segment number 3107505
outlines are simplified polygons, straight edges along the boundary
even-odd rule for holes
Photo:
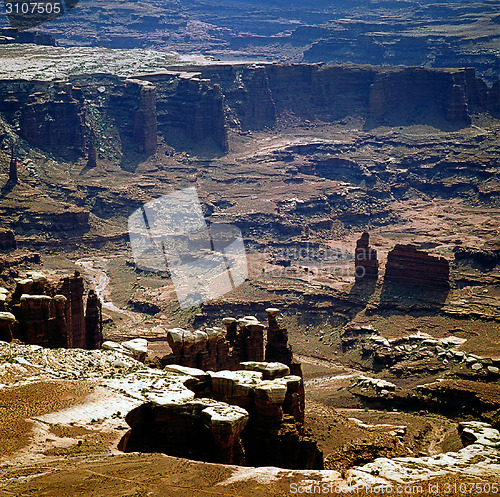
[[[8,14],[57,14],[61,13],[61,4],[57,2],[51,3],[27,2],[10,2],[5,4],[6,12]]]

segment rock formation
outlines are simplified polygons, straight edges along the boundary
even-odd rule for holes
[[[182,457],[209,462],[231,464],[243,464],[245,459],[240,436],[248,420],[248,413],[244,409],[208,398],[202,398],[178,404],[159,405],[152,403],[146,403],[134,409],[128,413],[125,419],[131,429],[119,444],[119,449],[128,452],[134,451],[161,452],[178,457]]]
[[[8,251],[16,249],[17,245],[14,232],[13,230],[9,229],[0,228],[0,250],[4,251]]]
[[[212,370],[222,369],[228,365],[234,365],[235,361],[232,360],[232,353],[229,344],[226,340],[224,329],[216,328],[208,328],[203,331],[198,330],[194,331],[184,330],[180,328],[176,328],[168,330],[167,335],[167,340],[173,353],[161,359],[162,364],[177,364],[183,366],[205,370],[211,369]]]
[[[14,327],[16,320],[15,316],[9,312],[0,312],[0,341],[11,342],[13,337],[14,331]]]
[[[267,308],[268,319],[267,342],[265,354],[265,360],[269,362],[277,362],[285,364],[290,367],[292,374],[302,376],[301,367],[300,363],[294,361],[293,356],[292,347],[288,343],[288,334],[287,329],[279,327],[276,317],[279,312],[279,309],[273,308]]]
[[[11,155],[9,167],[9,183],[13,184],[17,184],[18,179],[18,175],[17,160],[15,156],[14,147],[12,144],[11,149]]]
[[[271,465],[285,468],[310,469],[321,469],[323,465],[322,454],[315,442],[304,434],[304,395],[302,378],[291,375],[287,365],[275,363],[247,362],[240,365],[244,370],[232,371],[206,372],[181,366],[167,366],[166,371],[185,377],[184,384],[195,391],[202,392],[203,398],[180,403],[146,403],[132,410],[125,418],[131,429],[121,440],[119,447],[122,451],[163,452],[170,455],[213,462],[247,465]]]
[[[163,357],[161,361],[163,365],[173,364],[206,370],[236,369],[242,361],[262,361],[264,357],[264,325],[253,316],[247,316],[238,320],[234,318],[224,318],[223,323],[227,329],[216,327],[193,331],[176,328],[167,331],[167,340],[172,350],[172,354]]]
[[[88,168],[93,168],[97,166],[97,140],[95,132],[93,128],[91,128],[88,143],[87,161],[86,166]]]
[[[287,369],[281,371],[269,364],[243,363],[244,371],[225,371],[210,373],[212,394],[218,400],[243,407],[249,414],[248,424],[242,436],[245,449],[246,465],[269,465],[290,468],[322,469],[322,456],[314,441],[304,435],[303,381],[299,376],[288,375]],[[262,380],[263,373],[257,370],[265,370],[270,367],[276,377],[272,380]]]
[[[85,320],[83,301],[83,295],[84,289],[83,278],[77,270],[73,276],[62,278],[56,287],[56,294],[66,296],[66,321],[68,329],[68,348],[86,348],[87,344]]]
[[[22,212],[19,220],[15,225],[27,230],[38,230],[42,232],[80,232],[78,233],[87,232],[90,228],[89,219],[90,213],[88,209],[81,207],[70,207],[68,209],[56,212],[48,212],[45,210],[38,211],[34,210],[29,210]]]
[[[156,106],[156,101],[155,86],[141,82],[139,102],[139,107],[136,113],[134,122],[133,137],[134,142],[139,146],[139,151],[151,154],[155,152],[157,145],[157,129]]]
[[[101,304],[95,293],[91,289],[87,302],[87,311],[84,315],[83,292],[83,279],[76,271],[74,276],[62,278],[59,282],[49,282],[46,277],[39,273],[33,272],[23,279],[17,278],[16,287],[9,302],[5,305],[3,310],[12,313],[17,321],[12,336],[26,343],[50,347],[94,349],[99,348],[102,342],[102,327]]]
[[[464,71],[451,71],[429,70],[414,67],[412,68],[398,68],[387,71],[378,71],[370,87],[369,108],[370,117],[379,120],[390,122],[396,119],[416,120],[422,122],[433,117],[444,117],[447,121],[468,124],[470,120],[467,107],[467,91]],[[394,112],[398,113],[398,117],[390,114]]]
[[[234,112],[237,120],[242,126],[257,129],[264,123],[268,125],[285,112],[291,112],[304,119],[320,118],[327,120],[338,119],[354,114],[380,122],[394,125],[409,122],[426,123],[436,119],[463,125],[470,123],[469,110],[495,112],[493,91],[469,69],[433,69],[414,67],[387,67],[362,65],[280,64],[259,65],[173,66],[172,70],[189,71],[220,85],[223,91],[230,113]]]
[[[99,349],[103,341],[102,326],[102,305],[101,301],[94,290],[90,290],[87,297],[85,317],[85,323],[86,349]]]
[[[384,282],[409,287],[425,287],[439,290],[450,288],[449,277],[449,263],[445,258],[433,256],[423,251],[419,251],[415,246],[398,244],[388,254],[384,278]]]
[[[365,231],[356,243],[355,256],[355,275],[356,283],[359,283],[371,280],[377,280],[378,276],[378,268],[377,251],[369,246],[369,234]]]
[[[25,43],[50,46],[56,46],[56,41],[53,35],[46,33],[42,33],[34,31],[20,31],[16,29],[10,28],[0,28],[0,38],[3,37],[7,39],[6,43]]]
[[[120,135],[119,146],[125,150],[131,146],[150,155],[156,150],[158,129],[175,147],[195,146],[201,142],[214,144],[223,151],[228,151],[228,126],[250,130],[273,126],[281,116],[292,114],[301,120],[316,119],[335,122],[353,114],[380,124],[397,125],[410,123],[427,124],[446,121],[457,126],[469,124],[471,112],[488,112],[499,115],[499,81],[489,88],[484,81],[476,77],[473,69],[432,69],[428,68],[310,64],[218,64],[214,65],[170,66],[169,71],[136,75],[128,79],[104,74],[70,76],[66,82],[6,80],[0,82],[0,110],[8,123],[15,126],[20,123],[22,137],[32,145],[60,155],[83,155],[85,150],[92,151],[91,145],[85,143],[85,116],[93,116],[105,126],[94,131],[100,135],[106,129]],[[94,164],[91,156],[88,164]]]

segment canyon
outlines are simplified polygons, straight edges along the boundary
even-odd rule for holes
[[[495,5],[487,1],[440,5],[429,2],[341,2],[293,7],[227,4],[152,2],[120,5],[110,0],[97,6],[80,2],[71,12],[22,36],[3,30],[8,42],[0,45],[0,458],[0,488],[15,495],[75,493],[177,495],[288,495],[294,483],[310,490],[318,483],[357,488],[362,496],[381,486],[475,483],[497,485],[499,472],[500,378],[499,168],[500,102]],[[127,228],[129,216],[151,201],[189,187],[195,188],[206,225],[214,232],[219,223],[239,229],[246,252],[247,278],[229,292],[190,308],[180,308],[171,273],[136,266]],[[189,264],[199,255],[195,239],[182,260]]]

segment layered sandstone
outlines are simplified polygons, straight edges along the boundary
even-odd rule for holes
[[[488,89],[485,82],[476,77],[472,69],[435,69],[399,66],[395,67],[364,65],[280,64],[255,65],[171,66],[172,70],[189,71],[220,85],[226,98],[230,113],[241,126],[256,129],[272,122],[285,113],[292,113],[303,119],[337,120],[350,115],[359,115],[377,122],[395,125],[406,123],[431,123],[442,120],[462,126],[470,122],[470,109],[494,113],[498,95],[494,96],[494,88]]]
[[[16,320],[15,327],[12,327],[12,338],[16,338],[25,343],[57,348],[73,348],[94,349],[99,348],[102,342],[102,324],[101,303],[96,294],[91,290],[87,299],[87,306],[85,314],[83,301],[84,291],[83,279],[77,271],[73,276],[65,277],[55,282],[48,281],[46,277],[39,273],[33,272],[28,274],[28,278],[17,278],[16,287],[10,299],[4,306],[3,310],[12,313]]]
[[[217,371],[223,369],[232,370],[238,368],[240,362],[249,361],[262,361],[264,357],[264,332],[265,326],[253,316],[247,316],[238,320],[234,318],[224,318],[223,323],[227,329],[212,327],[193,331],[176,328],[167,331],[167,340],[172,350],[171,354],[161,358],[161,363],[165,365],[176,364],[186,367]]]
[[[86,348],[87,346],[85,319],[83,300],[84,287],[83,278],[77,270],[73,276],[63,277],[56,287],[56,293],[66,297],[66,321],[68,329],[68,348]]]
[[[365,231],[356,243],[355,256],[355,276],[356,284],[370,280],[377,280],[378,274],[378,266],[377,251],[369,246],[369,234]]]
[[[276,377],[272,380],[263,380],[263,373],[257,370],[270,368],[267,363],[243,364],[245,371],[225,371],[209,373],[214,398],[244,408],[249,414],[248,424],[242,435],[247,465],[266,465],[288,468],[319,469],[323,467],[322,455],[315,442],[304,434],[303,385],[302,378],[288,374],[287,369],[272,368]]]
[[[243,464],[245,459],[240,436],[248,420],[248,413],[244,409],[208,398],[201,398],[181,403],[174,403],[163,405],[151,403],[144,404],[134,409],[128,413],[125,419],[131,429],[121,441],[118,448],[126,452],[140,451],[145,452],[161,452],[174,456],[209,462],[231,464]]]
[[[90,290],[87,297],[85,316],[85,323],[86,349],[99,349],[103,340],[102,327],[102,303],[98,296],[94,290]]]
[[[16,29],[4,27],[0,29],[0,38],[4,37],[4,43],[31,43],[39,45],[56,46],[56,41],[54,37],[50,34],[46,33],[42,33],[34,31],[20,31]]]
[[[156,106],[156,101],[155,86],[142,84],[140,88],[139,107],[136,112],[134,121],[133,138],[134,142],[139,146],[139,150],[148,154],[154,153],[157,146],[157,129]]]
[[[16,320],[15,316],[9,312],[0,312],[0,341],[11,342],[13,337]]]
[[[396,285],[411,287],[426,287],[430,289],[447,289],[450,287],[449,278],[449,264],[447,259],[430,255],[423,251],[419,251],[414,245],[404,245],[398,244],[388,254],[384,279],[384,282]]]
[[[140,76],[145,79],[156,83],[157,91],[157,108],[158,128],[167,136],[172,133],[180,133],[190,140],[196,142],[211,141],[224,151],[228,151],[228,143],[224,103],[224,96],[219,85],[213,84],[208,80],[200,79],[197,74],[187,76],[180,74],[161,74]]]

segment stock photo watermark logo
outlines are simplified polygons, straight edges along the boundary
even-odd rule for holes
[[[229,224],[213,224],[208,228],[204,218],[200,201],[195,188],[190,187],[166,195],[147,203],[132,213],[128,220],[129,237],[136,267],[145,271],[169,271],[173,282],[178,300],[181,308],[187,308],[220,297],[243,283],[248,275],[247,259],[241,232],[237,227]]]

